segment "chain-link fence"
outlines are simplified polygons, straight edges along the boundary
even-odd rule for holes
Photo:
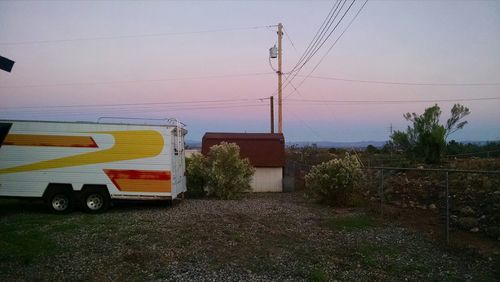
[[[450,243],[450,234],[454,231],[461,231],[485,235],[496,240],[500,238],[500,171],[443,169],[390,167],[366,167],[368,188],[367,195],[372,201],[378,201],[377,209],[382,216],[386,210],[396,211],[400,214],[416,217],[426,217],[426,221],[443,227],[445,242]]]

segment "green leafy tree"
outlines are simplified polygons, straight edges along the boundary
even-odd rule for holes
[[[187,174],[188,182],[188,191],[191,190],[193,194],[198,195],[206,193],[209,196],[213,196],[222,199],[232,199],[238,197],[241,193],[249,190],[252,177],[254,173],[254,169],[250,164],[248,159],[241,159],[239,153],[239,146],[234,143],[230,143],[222,142],[221,144],[212,146],[207,156],[199,155],[193,156],[188,162]]]
[[[370,145],[367,146],[365,150],[366,153],[371,154],[375,154],[380,152],[380,150],[376,147],[370,144]]]
[[[470,113],[469,109],[463,105],[455,104],[452,109],[450,118],[447,120],[446,125],[439,124],[439,119],[442,112],[437,104],[432,107],[426,109],[422,115],[418,115],[415,113],[408,113],[404,114],[404,118],[408,121],[412,122],[412,125],[407,127],[406,132],[396,131],[391,135],[391,141],[393,146],[398,150],[405,152],[411,158],[421,158],[427,163],[438,163],[445,152],[446,148],[446,141],[447,137],[458,130],[463,128],[467,123],[467,121],[460,121]]]

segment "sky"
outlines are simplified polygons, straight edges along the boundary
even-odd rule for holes
[[[286,34],[283,39],[283,72],[287,74],[293,68],[319,29],[335,1],[83,1],[0,1],[0,55],[16,61],[12,73],[0,72],[0,119],[16,119],[94,121],[103,116],[154,118],[175,117],[187,125],[189,140],[200,140],[205,132],[270,132],[269,97],[277,92],[276,59],[269,59],[269,48],[277,43],[276,23],[283,23]],[[330,37],[292,81],[293,85],[285,83],[283,106],[283,131],[287,141],[388,141],[391,125],[394,130],[404,130],[409,123],[402,118],[405,112],[420,113],[437,102],[443,111],[441,119],[444,123],[454,103],[465,104],[471,111],[464,129],[453,134],[449,139],[462,140],[500,140],[500,99],[482,99],[500,97],[500,1],[369,1],[347,29],[349,23],[365,1],[357,0]],[[351,80],[410,83],[410,85],[338,80]]]

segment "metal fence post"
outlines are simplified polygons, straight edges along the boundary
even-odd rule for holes
[[[449,172],[447,171],[445,172],[446,176],[446,243],[449,244],[449,205]]]
[[[383,189],[384,175],[384,171],[385,170],[381,169],[381,179],[379,191],[380,203],[380,210],[382,217],[383,215]]]

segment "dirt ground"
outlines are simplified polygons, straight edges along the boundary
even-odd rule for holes
[[[104,280],[207,281],[326,281],[330,280],[391,281],[451,280],[466,281],[500,281],[500,266],[498,254],[473,252],[467,249],[445,247],[443,243],[435,240],[425,232],[404,226],[387,216],[382,219],[360,210],[337,210],[309,202],[298,193],[247,194],[240,200],[187,199],[171,208],[163,203],[120,203],[102,215],[89,215],[78,211],[62,216],[49,214],[41,203],[12,200],[0,200],[0,281],[65,280],[81,280],[100,281]]]

